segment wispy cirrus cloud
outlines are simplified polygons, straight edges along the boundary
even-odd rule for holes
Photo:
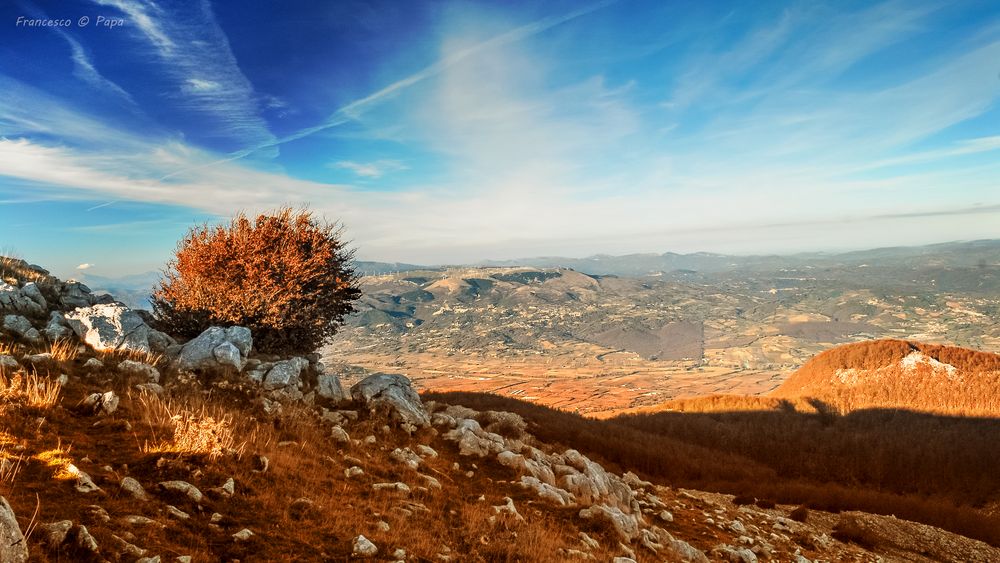
[[[149,44],[177,86],[175,104],[207,119],[204,130],[207,135],[223,142],[226,147],[233,148],[250,144],[256,146],[268,145],[272,150],[259,152],[257,156],[272,157],[277,154],[274,135],[270,131],[267,123],[260,115],[258,104],[259,97],[250,82],[242,72],[232,51],[227,37],[216,21],[209,0],[174,3],[169,10],[159,4],[142,0],[92,0],[98,4],[115,8],[126,14]]]

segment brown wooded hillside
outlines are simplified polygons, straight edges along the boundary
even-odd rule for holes
[[[876,340],[840,346],[819,354],[804,365],[770,396],[777,398],[818,398],[844,412],[866,408],[903,408],[921,411],[969,416],[994,416],[1000,413],[1000,355],[957,347],[898,340]]]

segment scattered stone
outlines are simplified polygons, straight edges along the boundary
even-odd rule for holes
[[[331,433],[331,438],[336,442],[340,444],[345,444],[350,442],[350,438],[348,434],[342,427],[338,426],[333,426]]]
[[[160,379],[160,373],[154,366],[144,363],[132,360],[123,360],[118,366],[118,370],[125,375],[138,376],[143,378],[148,383],[158,383]]]
[[[389,456],[392,459],[408,467],[413,470],[417,470],[422,462],[422,458],[407,447],[405,448],[397,448],[392,451]]]
[[[168,516],[180,520],[186,520],[190,518],[190,515],[174,506],[168,505],[166,508]]]
[[[41,524],[38,528],[42,536],[43,542],[49,550],[56,550],[65,543],[67,536],[73,525],[72,520],[64,520],[45,524]],[[6,541],[5,537],[2,541]],[[1,556],[0,560],[4,560]]]
[[[418,444],[415,448],[417,453],[424,458],[438,458],[438,453],[434,449],[429,446],[421,444]]]
[[[372,557],[378,553],[378,548],[369,540],[364,535],[358,535],[353,541],[352,554],[357,557]]]
[[[116,535],[112,535],[111,538],[115,546],[115,551],[120,555],[124,555],[129,557],[138,558],[143,557],[147,552],[147,550],[143,549]],[[128,537],[132,538],[131,533]]]
[[[639,536],[640,528],[638,520],[636,516],[631,514],[626,514],[617,508],[604,505],[594,505],[580,511],[579,516],[584,519],[599,519],[604,520],[610,523],[622,538],[628,541],[635,539]]]
[[[142,485],[135,479],[131,477],[123,477],[120,483],[120,488],[136,500],[146,501],[148,497]]]
[[[375,528],[379,531],[384,533],[388,533],[390,531],[390,527],[389,523],[383,520],[379,520],[381,521],[376,522]]]
[[[8,355],[0,355],[0,370],[8,370],[13,371],[19,369],[20,365],[16,358],[12,356]]]
[[[28,550],[26,541],[21,531],[14,513],[6,498],[0,497],[0,561],[14,563],[20,563],[28,561]]]
[[[98,505],[88,505],[85,514],[89,522],[106,523],[111,522],[111,518],[108,512],[102,507]]]
[[[95,484],[89,475],[72,464],[68,464],[65,469],[70,474],[75,476],[75,482],[74,487],[78,492],[86,494],[92,492],[99,491],[100,487]]]
[[[46,306],[32,298],[34,292],[29,289],[27,293],[24,288],[20,288],[0,280],[0,311],[6,311],[27,314],[33,316],[39,316],[45,313]],[[25,284],[25,288],[29,285],[34,286],[34,283]]]
[[[674,518],[672,513],[666,510],[662,510],[658,515],[661,520],[665,522],[669,523],[673,522]]]
[[[458,419],[454,429],[444,434],[444,438],[458,443],[460,456],[472,456],[485,457],[492,454],[498,454],[506,449],[506,444],[504,438],[497,434],[488,432],[482,429],[477,421],[472,419]]]
[[[112,391],[108,391],[103,393],[93,393],[84,398],[80,406],[94,414],[101,414],[108,415],[112,414],[117,410],[120,400],[118,396]]]
[[[389,491],[398,492],[406,494],[410,493],[411,491],[410,487],[405,483],[401,482],[396,482],[394,483],[377,483],[372,485],[373,490],[378,491]]]
[[[149,526],[158,524],[157,521],[147,517],[139,515],[127,515],[122,518],[122,521],[129,525],[134,526]]]
[[[509,497],[504,497],[504,504],[492,507],[495,513],[499,516],[503,516],[508,517],[520,522],[524,522],[524,518],[520,515],[515,506],[512,499]]]
[[[99,552],[99,546],[96,541],[83,524],[78,526],[76,533],[76,544],[79,549],[95,554]]]
[[[97,359],[98,358],[90,358],[84,363],[83,368],[87,370],[94,370],[104,368],[104,363]]]
[[[32,342],[37,342],[41,340],[41,334],[33,327],[28,319],[20,315],[8,314],[3,317],[3,322],[2,326],[4,330]]]
[[[238,542],[243,542],[247,541],[254,535],[252,531],[246,528],[245,528],[232,535],[233,539]]]
[[[348,468],[344,470],[345,476],[348,479],[359,476],[364,474],[364,472],[359,466],[353,466]]]
[[[166,492],[183,495],[195,503],[202,503],[203,495],[200,490],[188,482],[176,480],[178,481],[167,481],[159,483],[159,487]]]

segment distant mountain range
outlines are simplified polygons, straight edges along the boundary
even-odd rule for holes
[[[842,253],[803,253],[791,255],[766,255],[738,256],[702,252],[683,254],[669,252],[661,254],[598,255],[582,258],[558,257],[539,257],[497,261],[485,261],[469,265],[453,265],[448,267],[509,267],[566,268],[592,275],[613,275],[625,277],[661,276],[667,274],[677,277],[737,273],[778,273],[785,271],[850,268],[859,275],[871,275],[859,269],[870,268],[881,271],[904,269],[923,271],[913,282],[934,280],[940,284],[942,278],[957,289],[981,289],[995,287],[1000,281],[996,274],[969,279],[967,270],[957,281],[954,269],[988,268],[993,273],[1000,264],[1000,240],[981,240],[910,247],[892,247]],[[149,308],[149,295],[162,274],[154,271],[119,277],[108,277],[86,274],[79,276],[92,290],[107,292],[130,305],[145,308]],[[363,276],[410,272],[422,270],[443,271],[446,267],[394,262],[385,262],[356,260],[354,268]]]

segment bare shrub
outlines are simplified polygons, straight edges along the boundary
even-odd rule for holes
[[[305,210],[293,210],[287,207],[252,219],[241,213],[225,226],[204,225],[193,229],[182,239],[159,287],[153,294],[153,308],[160,322],[168,332],[193,337],[212,325],[242,325],[251,329],[256,347],[264,352],[299,354],[312,352],[337,330],[346,315],[354,311],[353,303],[360,295],[356,275],[350,263],[352,254],[341,240],[341,231],[336,225],[321,221]]]

